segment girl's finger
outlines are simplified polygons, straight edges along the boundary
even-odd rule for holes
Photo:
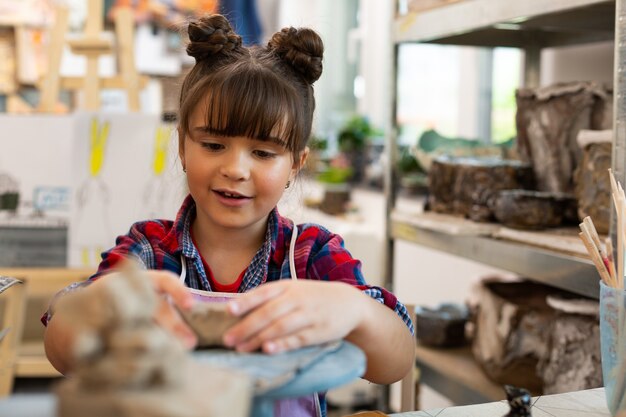
[[[303,314],[291,314],[273,322],[256,335],[251,339],[235,346],[237,350],[247,352],[256,350],[260,348],[268,341],[279,339],[298,333],[312,325],[310,317]]]
[[[291,335],[272,340],[267,341],[262,344],[262,349],[264,353],[274,354],[297,349],[313,344],[314,341],[319,344],[328,340],[321,340],[316,329],[313,327],[308,327]]]
[[[198,339],[197,335],[183,322],[177,322],[173,330],[174,332],[183,343],[184,347],[188,349],[193,349],[197,345]]]
[[[278,282],[270,283],[261,286],[245,294],[239,298],[229,301],[228,308],[231,313],[236,316],[240,316],[245,314],[271,299],[276,297],[282,293],[287,289],[286,283],[279,281]]]
[[[188,309],[192,306],[194,301],[193,296],[184,285],[183,283],[179,281],[177,276],[168,271],[151,271],[156,292],[163,294],[167,294],[176,305],[184,309]]]
[[[180,339],[186,347],[190,348],[194,347],[197,342],[197,337],[193,331],[182,319],[178,313],[166,299],[160,299],[154,319],[158,325],[172,333]]]
[[[224,343],[228,346],[235,346],[252,340],[256,334],[263,330],[273,322],[293,312],[299,306],[291,300],[284,297],[272,299],[265,304],[263,304],[246,316],[238,323],[230,329],[224,336]],[[258,345],[253,349],[256,349]]]

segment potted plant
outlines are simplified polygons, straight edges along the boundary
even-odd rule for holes
[[[369,143],[372,137],[381,134],[380,131],[372,127],[369,121],[366,117],[357,115],[349,119],[345,125],[339,130],[338,137],[338,145],[340,150],[347,158],[353,170],[352,176],[350,182],[357,183],[362,181],[365,167],[367,163],[367,151]]]
[[[399,176],[399,181],[400,185],[408,194],[412,195],[423,194],[427,192],[427,176],[424,170],[409,148],[405,146],[401,148],[399,157],[397,163],[397,168]]]
[[[325,213],[333,215],[342,214],[347,211],[347,206],[350,200],[350,187],[348,182],[353,175],[353,170],[349,163],[344,155],[340,153],[334,158],[330,162],[327,167],[318,174],[316,179],[324,185],[324,196],[318,208]]]
[[[0,173],[0,210],[6,210],[15,212],[19,205],[19,188],[18,183],[13,177],[6,173]]]

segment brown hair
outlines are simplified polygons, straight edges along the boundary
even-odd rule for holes
[[[206,127],[213,133],[226,136],[247,136],[265,141],[277,136],[292,153],[295,161],[308,142],[310,135],[315,104],[312,85],[321,76],[322,68],[323,42],[313,30],[306,28],[285,28],[275,34],[266,46],[243,47],[240,36],[236,35],[223,15],[210,15],[188,23],[189,41],[186,52],[196,59],[196,64],[185,77],[180,94],[179,127],[181,143],[189,132],[189,118],[200,101],[207,100]]]

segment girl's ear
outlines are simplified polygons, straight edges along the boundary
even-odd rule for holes
[[[296,172],[294,173],[298,174],[296,173],[301,170],[304,166],[308,157],[310,150],[308,146],[307,146],[300,152],[299,157],[297,161],[294,161],[293,168]]]

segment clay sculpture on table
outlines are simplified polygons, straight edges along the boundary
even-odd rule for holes
[[[74,328],[76,336],[70,348],[74,364],[72,377],[61,382],[56,388],[59,417],[107,417],[111,416],[140,417],[248,417],[252,393],[252,385],[249,376],[232,370],[195,361],[178,340],[154,322],[154,315],[160,301],[153,288],[149,277],[142,271],[128,264],[121,272],[100,279],[102,281],[61,297],[56,305],[53,320],[63,320]]]
[[[504,386],[510,410],[504,417],[532,417],[531,408],[532,404],[531,403],[532,398],[529,392],[524,389],[509,385]]]

